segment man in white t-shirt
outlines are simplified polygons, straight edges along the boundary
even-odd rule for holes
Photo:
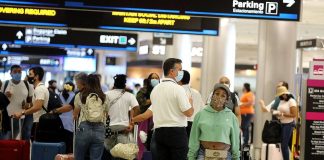
[[[32,100],[32,105],[31,107],[20,112],[15,112],[14,115],[15,118],[19,118],[23,116],[24,115],[29,115],[33,114],[34,122],[32,131],[32,135],[34,135],[37,124],[38,126],[39,118],[40,116],[46,113],[44,109],[42,108],[43,106],[47,108],[49,97],[49,93],[47,89],[42,81],[44,75],[44,71],[43,68],[39,67],[34,67],[29,70],[28,81],[29,83],[34,85],[35,88],[34,93]]]
[[[194,120],[194,116],[205,106],[204,102],[203,102],[201,94],[196,90],[193,88],[191,88],[189,84],[190,80],[190,74],[187,70],[183,70],[184,74],[183,73],[183,77],[180,82],[177,83],[179,84],[185,89],[186,95],[189,99],[192,99],[192,105],[194,109],[194,114],[186,120],[188,120],[188,125],[186,128],[187,133],[188,137],[189,137],[193,120]]]
[[[10,70],[10,74],[12,78],[13,79],[5,81],[3,86],[2,86],[1,90],[6,96],[10,101],[9,105],[7,107],[7,111],[9,116],[11,116],[16,112],[20,112],[29,107],[31,102],[31,97],[33,93],[33,86],[31,85],[26,81],[21,80],[22,72],[22,68],[18,65],[13,65]],[[11,133],[12,131],[14,136],[13,139],[17,137],[19,133],[19,121],[21,121],[22,128],[20,135],[21,133],[21,139],[25,140],[29,140],[30,138],[30,134],[33,121],[33,119],[32,114],[21,119],[13,119],[13,126],[15,126],[11,129]]]
[[[114,86],[113,90],[107,92],[106,94],[109,101],[109,110],[108,112],[110,120],[110,124],[109,125],[112,131],[113,135],[106,140],[106,149],[110,149],[115,145],[118,143],[127,143],[129,142],[128,133],[132,131],[133,127],[133,124],[131,123],[131,119],[134,115],[134,110],[135,108],[139,108],[139,105],[137,101],[135,96],[131,93],[127,92],[125,92],[126,84],[126,78],[127,76],[123,74],[117,74],[114,78]]]
[[[194,110],[189,99],[186,95],[185,89],[176,83],[181,80],[183,76],[182,65],[181,66],[182,60],[174,58],[169,58],[164,62],[163,67],[164,75],[166,77],[162,79],[161,83],[156,86],[153,90],[150,97],[152,104],[149,109],[152,115],[153,113],[154,130],[154,141],[156,145],[155,149],[157,153],[157,158],[164,160],[172,159],[170,160],[183,160],[187,159],[188,147],[188,139],[186,131],[187,122],[187,118],[193,116]]]

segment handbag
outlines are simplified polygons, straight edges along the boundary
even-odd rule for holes
[[[138,144],[130,143],[125,144],[119,143],[113,147],[110,151],[111,155],[115,157],[123,158],[124,159],[131,160],[135,159],[138,152],[139,152],[139,149],[137,145]]]
[[[110,152],[113,157],[124,158],[122,159],[132,160],[136,158],[137,154],[139,151],[139,149],[137,145],[138,127],[138,125],[135,125],[134,128],[134,132],[133,136],[134,140],[134,143],[127,143],[125,144],[119,143],[113,147],[110,151]]]
[[[226,159],[228,155],[228,151],[224,150],[219,150],[205,149],[205,160],[226,160]]]

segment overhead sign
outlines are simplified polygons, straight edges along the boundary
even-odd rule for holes
[[[115,0],[117,1],[102,0],[98,1],[92,0],[72,0],[68,1],[50,0],[45,1],[41,0],[21,1],[23,0],[0,0],[0,3],[4,4],[11,5],[42,6],[61,8],[75,8],[85,10],[113,11],[142,12],[159,13],[176,14],[180,14],[198,16],[226,17],[241,18],[268,19],[295,21],[299,21],[300,17],[301,4],[301,0],[228,0],[186,0],[149,0],[125,1]],[[43,10],[33,10],[28,12],[28,14],[47,16],[52,16],[56,12]]]
[[[68,8],[66,7],[50,9],[46,8],[47,3],[42,3],[42,5],[33,6],[37,2],[29,4],[32,6],[26,6],[18,4],[11,6],[19,1],[14,1],[8,5],[3,1],[0,0],[0,23],[20,25],[53,26],[77,28],[105,29],[112,30],[125,30],[136,31],[157,32],[174,33],[187,34],[210,35],[217,36],[219,33],[218,29],[219,25],[219,20],[215,18],[210,18],[194,17],[187,15],[170,14],[160,13],[149,13],[132,11],[132,12],[119,11],[95,10],[91,8],[91,10],[86,10],[85,8],[75,9]]]
[[[296,43],[297,48],[314,48],[312,47],[324,48],[324,39],[320,39],[316,38],[318,39],[313,39],[301,40],[297,41],[297,45]]]
[[[159,45],[172,45],[173,43],[173,35],[168,33],[154,33],[153,36],[153,44],[156,45],[154,44]]]
[[[0,66],[7,65],[7,66],[16,65],[27,65],[25,64],[32,65],[51,66],[58,67],[60,64],[60,59],[54,58],[37,58],[26,56],[0,56],[0,62],[2,62],[2,64]]]
[[[169,38],[157,37],[153,37],[153,44],[156,45],[154,44],[161,45],[172,45],[173,43],[173,38]]]
[[[96,32],[88,31],[74,30],[54,28],[18,27],[0,27],[0,41],[4,47],[8,44],[16,44],[23,45],[40,46],[57,47],[66,48],[90,48],[113,49],[117,49],[131,51],[137,51],[137,34],[116,33],[112,32]],[[16,35],[19,34],[19,36]]]

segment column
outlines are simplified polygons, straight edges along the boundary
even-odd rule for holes
[[[182,60],[182,69],[186,70],[190,72],[191,70],[192,63],[191,58],[191,54],[192,44],[191,37],[190,35],[178,34],[174,34],[173,37],[173,45],[171,46],[167,46],[166,51],[167,52],[166,55],[167,58],[178,58]]]
[[[213,86],[217,83],[219,78],[224,75],[230,78],[231,83],[234,84],[235,64],[236,37],[236,32],[235,25],[229,22],[229,19],[223,19],[222,17],[220,24],[220,35],[216,37],[214,36],[205,36],[203,40],[204,44],[204,51],[201,66],[202,64],[201,87],[201,93],[204,100],[206,100],[208,96],[213,89]],[[234,87],[234,85],[231,86]]]
[[[259,99],[264,99],[266,105],[274,99],[276,90],[276,84],[280,81],[287,81],[289,84],[289,90],[293,91],[294,82],[294,78],[296,71],[296,35],[297,35],[295,22],[273,21],[259,21],[259,36],[258,59],[258,63],[256,85],[256,98],[254,126],[254,132],[253,143],[255,152],[254,156],[257,160],[261,158],[262,136],[262,132],[265,120],[270,120],[271,118],[269,113],[262,113],[262,112],[258,103]]]

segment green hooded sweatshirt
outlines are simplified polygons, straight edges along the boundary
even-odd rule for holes
[[[239,128],[238,121],[235,115],[231,110],[226,107],[221,111],[217,111],[213,109],[209,104],[206,107],[196,114],[193,123],[191,130],[189,141],[189,145],[188,160],[196,160],[200,146],[200,141],[220,142],[231,145],[231,152],[233,160],[239,160],[240,156],[239,149],[239,140],[240,132]]]

